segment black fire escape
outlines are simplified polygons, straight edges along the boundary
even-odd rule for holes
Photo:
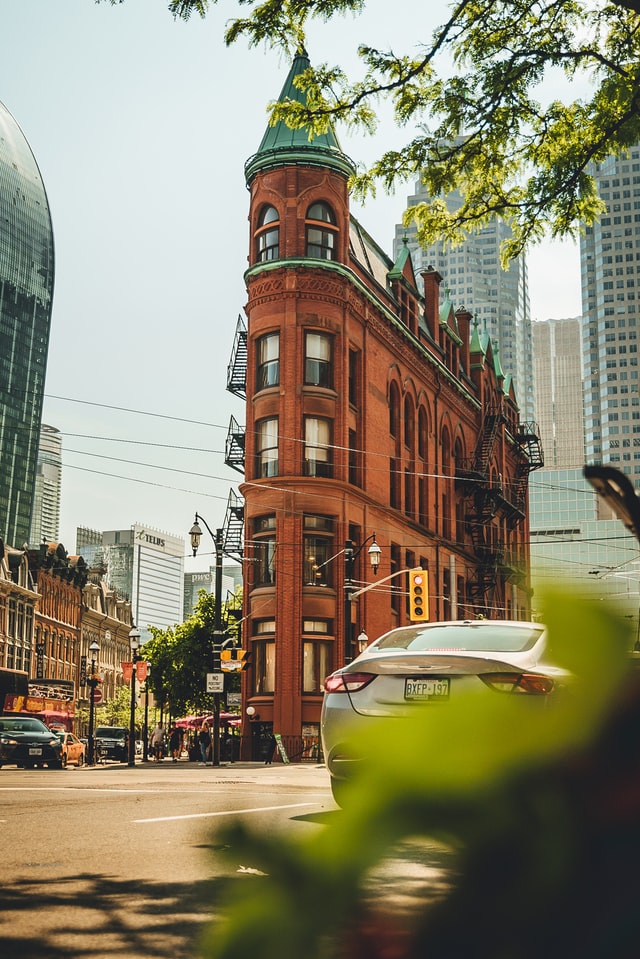
[[[501,428],[506,421],[500,408],[491,408],[485,415],[472,458],[456,464],[456,485],[461,488],[467,502],[465,517],[466,526],[471,538],[476,564],[467,586],[471,603],[479,610],[490,611],[496,604],[498,586],[506,582],[522,581],[523,573],[517,557],[512,557],[502,544],[496,542],[496,530],[492,520],[499,513],[505,518],[508,525],[513,526],[525,519],[529,473],[545,465],[536,423],[520,423],[513,439],[517,448],[517,464],[515,477],[506,485],[501,475],[491,475],[492,457]]]
[[[231,357],[227,370],[227,390],[242,399],[246,401],[247,373],[247,327],[243,316],[239,314],[237,322]],[[230,489],[224,524],[224,533],[223,537],[225,553],[242,563],[243,551],[244,511],[243,501]],[[231,415],[225,446],[225,463],[232,468],[244,475],[245,457],[245,429]]]
[[[245,320],[240,314],[238,318],[231,358],[227,370],[227,390],[242,399],[246,400],[247,356],[247,330]],[[232,414],[230,421],[225,448],[225,464],[244,475],[245,457],[245,431]]]

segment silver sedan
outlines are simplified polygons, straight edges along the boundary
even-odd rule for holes
[[[409,717],[421,724],[429,721],[431,710],[444,708],[468,690],[486,690],[487,695],[507,695],[548,702],[568,683],[570,674],[550,662],[547,632],[543,624],[520,621],[473,620],[418,624],[392,630],[371,643],[354,661],[325,679],[321,726],[323,747],[334,797],[339,804],[343,802],[345,785],[353,777],[364,758],[358,744],[358,736],[385,718]]]

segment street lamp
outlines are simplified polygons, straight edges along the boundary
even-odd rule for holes
[[[94,765],[95,761],[95,739],[94,735],[95,713],[95,690],[99,680],[96,673],[97,666],[96,661],[96,655],[99,650],[99,645],[95,639],[89,646],[91,658],[89,684],[90,688],[89,709],[88,748],[88,761],[89,765]]]
[[[200,544],[202,533],[199,521],[203,523],[214,541],[215,551],[214,633],[213,654],[213,673],[221,673],[221,667],[220,658],[222,641],[225,635],[222,629],[222,569],[223,547],[223,530],[219,528],[214,535],[205,519],[196,512],[194,522],[189,532],[191,546],[195,557]],[[220,766],[220,692],[214,692],[213,720],[213,745],[212,766]]]
[[[366,544],[371,542],[368,552],[370,563],[375,576],[381,560],[381,549],[376,541],[376,534],[372,533],[357,548],[351,540],[345,541],[344,553],[345,557],[344,610],[344,659],[345,663],[351,662],[353,640],[352,635],[351,608],[353,587],[354,587],[353,577],[355,561]]]
[[[365,631],[361,630],[360,634],[358,636],[356,641],[358,646],[358,650],[359,654],[363,652],[366,648],[369,642],[369,638]]]
[[[134,626],[129,633],[129,642],[132,660],[131,683],[130,715],[129,740],[128,767],[135,767],[135,708],[136,704],[135,700],[136,684],[136,667],[138,660],[138,651],[140,644],[140,631]]]

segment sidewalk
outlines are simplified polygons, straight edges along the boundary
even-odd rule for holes
[[[109,762],[79,768],[78,772],[89,771],[97,771],[117,773],[122,776],[132,772],[146,776],[159,776],[190,780],[194,779],[207,780],[239,781],[257,783],[283,783],[308,788],[329,788],[329,776],[325,766],[316,762],[294,763],[285,764],[280,762],[266,765],[262,762],[237,761],[233,762],[223,761],[219,766],[205,765],[182,758],[176,763],[166,758],[158,762],[151,760],[145,761],[137,757],[133,770],[127,763]]]

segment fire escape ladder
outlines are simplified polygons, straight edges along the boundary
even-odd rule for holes
[[[243,502],[231,488],[229,494],[223,530],[223,541],[225,554],[242,563],[243,554],[244,510]]]
[[[488,473],[490,459],[494,446],[500,424],[502,420],[502,416],[497,410],[489,410],[485,416],[481,432],[480,432],[474,453],[474,471],[483,477],[487,477]]]
[[[238,424],[233,414],[230,419],[225,448],[225,463],[232,468],[244,475],[245,455],[245,428]]]
[[[526,422],[521,424],[515,438],[521,450],[522,457],[518,465],[515,477],[515,485],[513,499],[515,509],[521,517],[525,516],[529,476],[531,472],[544,466],[544,457],[537,424],[533,422]]]
[[[231,358],[227,368],[227,390],[242,399],[246,399],[247,357],[247,330],[246,323],[242,315],[238,315],[235,335]]]

